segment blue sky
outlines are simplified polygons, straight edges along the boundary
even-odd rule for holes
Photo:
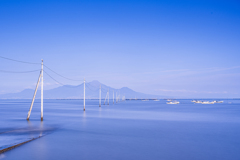
[[[182,97],[200,97],[205,98],[218,97],[223,98],[240,97],[240,21],[240,1],[202,0],[176,1],[172,0],[166,1],[141,0],[137,1],[59,1],[21,1],[1,0],[0,5],[0,55],[19,60],[33,62],[40,62],[43,58],[46,65],[64,76],[75,79],[81,79],[85,77],[87,81],[97,80],[112,87],[119,88],[126,86],[136,91],[152,94]],[[17,74],[1,73],[0,93],[7,93],[20,91],[26,88],[34,88],[39,73]],[[11,71],[24,71],[40,69],[40,65],[23,64],[0,59],[0,69]],[[45,75],[45,89],[55,88],[59,85]],[[52,76],[62,83],[75,85],[81,83],[64,79],[48,71]]]

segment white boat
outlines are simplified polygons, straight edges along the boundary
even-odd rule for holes
[[[150,101],[147,99],[143,100],[141,101]]]
[[[223,103],[223,101],[217,101],[214,103]]]
[[[214,104],[214,101],[211,102],[207,101],[203,101],[202,104]]]
[[[167,104],[179,104],[181,102],[175,101],[170,101],[172,102],[167,102]]]
[[[198,100],[194,103],[201,103],[203,102]]]
[[[154,99],[154,101],[160,101],[158,99]]]
[[[196,103],[198,101],[195,100],[190,101]]]

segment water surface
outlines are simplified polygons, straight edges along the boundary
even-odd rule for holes
[[[155,101],[127,101],[115,104],[103,105],[99,109],[97,100],[86,100],[86,111],[83,112],[83,104],[82,100],[44,100],[44,121],[40,122],[40,101],[36,99],[29,122],[25,120],[28,112],[31,100],[0,100],[0,147],[4,147],[17,143],[42,135],[42,137],[6,152],[0,155],[0,159],[13,160],[17,159],[34,160],[71,159],[82,159],[95,160],[99,159],[112,160],[132,159],[145,160],[149,159],[154,160],[164,159],[167,160],[181,159],[210,160],[214,159],[223,160],[236,160],[240,159],[240,100],[226,100],[221,104],[206,105],[200,104],[194,104],[189,100],[180,100],[180,105],[167,105],[165,100]]]

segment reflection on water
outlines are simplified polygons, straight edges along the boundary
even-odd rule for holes
[[[26,122],[26,117],[30,104],[30,100],[0,100],[0,147],[3,148],[40,136],[44,136],[12,150],[0,155],[0,159],[84,159],[93,160],[100,159],[136,159],[140,160],[147,159],[219,159],[240,159],[240,155],[239,151],[240,145],[240,100],[228,100],[221,104],[205,105],[191,103],[191,100],[180,100],[180,105],[167,105],[165,100],[144,102],[140,101],[129,101],[112,104],[99,107],[98,100],[86,100],[86,112],[82,110],[82,100],[44,100],[44,121],[40,121],[40,104],[38,99],[34,105],[30,119]]]
[[[3,150],[14,146],[25,142],[31,140],[41,137],[50,133],[55,130],[55,128],[49,127],[43,127],[42,122],[41,125],[38,127],[33,127],[30,122],[28,122],[28,126],[30,123],[30,126],[25,128],[7,128],[3,129],[4,131],[0,133],[0,150]]]

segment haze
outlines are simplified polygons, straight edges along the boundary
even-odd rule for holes
[[[114,88],[128,87],[138,92],[149,94],[188,98],[196,97],[203,98],[235,98],[240,96],[240,53],[240,2],[232,0],[220,0],[207,1],[203,0],[185,1],[143,1],[56,1],[13,1],[1,0],[0,5],[0,55],[6,57],[23,61],[40,63],[42,58],[45,65],[68,78],[81,79],[85,78],[88,82],[95,80]],[[20,74],[13,74],[1,72],[0,94],[17,92],[27,88],[33,89],[36,84],[39,72]],[[31,65],[0,59],[0,69],[10,71],[26,71],[40,69],[41,65]],[[44,89],[50,89],[60,86],[44,73]],[[62,84],[77,85],[83,82],[72,81],[62,78],[44,68],[48,72]]]

